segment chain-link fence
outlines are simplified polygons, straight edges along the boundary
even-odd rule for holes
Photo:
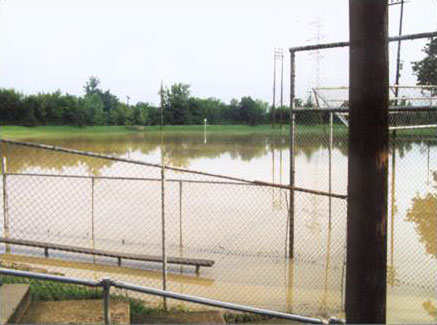
[[[428,56],[421,50],[433,42],[428,38],[402,42],[402,55],[400,69],[396,74],[396,52],[398,42],[390,42],[390,55],[389,120],[388,212],[387,273],[387,321],[391,323],[431,323],[437,321],[437,240],[437,87],[432,81],[436,72],[430,67],[422,69],[422,85],[416,85],[419,71],[414,71],[416,64]],[[292,66],[292,79],[291,92],[294,103],[295,126],[293,135],[295,139],[294,157],[295,185],[315,189],[340,193],[347,193],[348,160],[349,88],[344,86],[349,83],[348,42],[290,49]],[[400,85],[395,84],[396,76],[401,73]],[[411,39],[424,35],[412,35],[404,38]],[[314,54],[320,59],[314,63]],[[429,81],[424,83],[423,78],[428,76]],[[310,71],[318,64],[316,72]],[[343,223],[341,231],[347,231]],[[331,209],[333,214],[336,219],[335,209]]]
[[[167,264],[166,286],[167,290],[253,306],[323,317],[342,314],[343,306],[346,203],[345,196],[331,197],[325,192],[295,190],[294,247],[294,262],[289,261],[290,239],[289,190],[286,186],[241,180],[169,168],[165,168],[164,178],[160,167],[131,160],[105,157],[94,154],[12,142],[3,142],[4,160],[2,214],[0,226],[4,231],[2,238],[2,266],[39,270],[71,276],[100,279],[105,276],[142,285],[163,288],[163,229],[165,233],[165,253]],[[58,296],[59,289],[47,287],[50,297]],[[163,299],[146,297],[159,304]]]

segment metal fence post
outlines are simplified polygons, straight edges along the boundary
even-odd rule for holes
[[[94,220],[94,195],[95,183],[95,179],[93,176],[91,179],[91,234],[92,246],[94,249],[95,245],[95,237]]]
[[[330,126],[329,139],[329,160],[328,164],[329,170],[328,183],[329,181],[328,188],[330,195],[332,192],[332,160],[333,140],[333,115],[332,111],[329,115]],[[329,204],[329,230],[331,230],[331,225],[332,219],[331,221],[332,213],[332,196],[328,196]]]
[[[183,240],[183,231],[182,229],[183,225],[182,218],[183,214],[182,205],[182,189],[183,189],[182,185],[182,181],[179,181],[179,213],[180,231],[180,246],[181,252],[182,254]]]
[[[294,191],[293,187],[295,186],[295,148],[295,115],[294,111],[295,87],[295,52],[290,50],[290,140],[290,149],[290,187],[292,187],[289,191],[289,203],[290,201],[289,210],[289,258],[294,258]]]
[[[163,157],[162,161],[161,176],[161,210],[162,232],[162,252],[163,262],[162,266],[163,282],[163,290],[167,290],[167,264],[166,247],[166,243],[165,220],[165,160]],[[163,297],[163,304],[164,310],[167,310],[167,302],[166,297]]]
[[[111,281],[108,277],[104,277],[101,282],[103,289],[103,305],[104,319],[104,323],[106,324],[110,324],[111,320],[110,319],[110,293]]]
[[[4,225],[4,236],[5,238],[9,238],[9,218],[7,190],[7,162],[6,157],[2,157],[2,167],[3,195],[3,203]],[[9,244],[5,244],[5,249],[6,253],[10,253],[11,249]]]

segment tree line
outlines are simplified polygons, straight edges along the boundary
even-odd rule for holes
[[[51,93],[41,93],[34,95],[25,95],[13,89],[0,88],[0,109],[1,125],[23,125],[27,126],[48,125],[72,125],[76,126],[95,125],[161,125],[161,111],[164,125],[179,125],[202,124],[206,118],[209,124],[243,124],[254,125],[268,123],[273,119],[268,103],[260,100],[255,100],[248,96],[237,99],[233,99],[227,104],[215,98],[209,98],[205,99],[192,96],[189,85],[181,83],[174,84],[169,88],[159,90],[162,101],[162,109],[147,103],[139,102],[133,106],[123,103],[108,90],[101,90],[99,78],[93,76],[85,83],[83,96],[76,96],[62,93],[58,91]],[[420,61],[412,62],[413,73],[417,76],[417,85],[437,85],[437,38],[431,38],[423,49],[426,56]],[[276,123],[289,122],[289,109],[285,107],[279,107],[274,110]],[[301,99],[295,98],[295,106],[314,107],[310,97],[304,104]],[[309,117],[297,114],[296,119],[305,122]],[[432,92],[435,96],[437,91],[433,87]],[[322,116],[322,120],[326,120],[327,116]]]
[[[129,105],[120,101],[120,99],[108,90],[103,90],[97,77],[92,76],[86,83],[83,96],[77,96],[63,93],[59,90],[52,93],[44,93],[25,95],[13,89],[0,88],[0,106],[1,124],[6,125],[22,125],[27,126],[50,125],[69,125],[76,126],[99,125],[161,125],[161,108],[144,102],[139,102],[134,105]],[[256,125],[270,122],[271,116],[268,103],[246,96],[239,99],[232,99],[229,104],[215,98],[199,98],[191,95],[190,86],[182,83],[175,83],[171,87],[161,89],[159,93],[162,99],[163,121],[165,125],[182,125],[203,124],[205,118],[209,124],[241,124]],[[276,116],[280,115],[282,108],[285,122],[287,107],[276,109]]]

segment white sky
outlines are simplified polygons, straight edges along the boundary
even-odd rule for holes
[[[0,24],[1,32],[0,55],[1,87],[15,88],[25,93],[47,92],[57,90],[78,95],[83,93],[82,87],[90,75],[98,76],[104,89],[109,89],[124,101],[129,94],[132,102],[142,101],[158,103],[158,93],[161,77],[166,85],[176,82],[190,83],[193,95],[200,97],[217,97],[227,102],[234,97],[238,98],[248,95],[271,102],[272,92],[273,49],[277,47],[288,48],[317,42],[317,28],[315,23],[319,18],[321,42],[348,41],[348,2],[344,0],[316,1],[101,1],[34,1],[0,0]],[[405,6],[403,34],[433,31],[437,30],[437,0],[410,0]],[[347,49],[320,52],[319,84],[326,86],[347,85]],[[297,95],[306,98],[306,91],[317,82],[317,55],[298,54],[297,69]],[[402,56],[405,61],[402,82],[414,85],[415,79],[411,75],[409,61],[420,59],[425,41],[403,42]],[[390,35],[397,35],[400,6],[390,6]],[[284,63],[284,102],[288,102],[288,55]],[[394,43],[391,47],[391,59],[394,64],[395,52]]]

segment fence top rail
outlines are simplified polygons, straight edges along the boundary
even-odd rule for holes
[[[387,87],[392,88],[412,89],[432,89],[437,88],[437,85],[390,85]],[[335,86],[331,87],[316,87],[312,89],[319,90],[347,90],[350,88],[347,86],[340,86],[336,87]]]
[[[316,44],[304,46],[294,47],[289,48],[289,52],[293,54],[293,53],[297,52],[324,49],[335,48],[346,47],[350,45],[350,41],[345,41],[341,42],[327,43],[320,44]],[[429,32],[421,33],[390,37],[388,39],[389,42],[409,40],[437,37],[437,31]]]
[[[304,323],[319,324],[343,324],[344,320],[338,319],[333,317],[328,320],[303,316],[295,314],[291,314],[241,305],[206,298],[177,293],[169,291],[136,285],[129,283],[118,281],[114,281],[108,278],[104,278],[100,281],[67,277],[55,275],[1,268],[0,269],[0,275],[14,276],[42,280],[56,281],[66,283],[95,287],[114,287],[159,296],[205,305],[237,311],[253,313],[272,317],[292,320]]]
[[[311,113],[330,112],[349,113],[349,107],[324,107],[316,106],[311,108],[303,107],[298,107],[294,108],[293,112],[306,112]],[[389,113],[398,112],[437,112],[437,106],[392,106],[388,108]],[[429,98],[425,98],[422,100],[429,100]]]
[[[35,143],[25,142],[0,138],[0,143],[3,143],[40,149],[59,152],[96,158],[101,159],[121,162],[144,166],[162,169],[162,165],[158,164],[149,163],[142,161],[117,157],[93,152],[82,151],[74,149],[70,149],[62,147]],[[174,167],[164,166],[165,169],[190,174],[200,175],[219,179],[223,179],[249,184],[260,185],[293,190],[310,194],[346,199],[347,195],[326,192],[286,185],[256,180],[247,180],[247,179],[204,172],[182,168]]]
[[[5,175],[10,176],[37,177],[69,178],[85,179],[104,180],[115,180],[138,181],[143,181],[160,182],[163,180],[161,178],[143,177],[133,177],[111,176],[84,175],[64,174],[56,174],[34,173],[22,173],[6,172]],[[207,184],[222,185],[252,186],[267,186],[263,184],[245,183],[241,182],[221,181],[215,181],[184,179],[179,179],[175,178],[173,179],[169,178],[165,180],[166,182],[179,183]]]

